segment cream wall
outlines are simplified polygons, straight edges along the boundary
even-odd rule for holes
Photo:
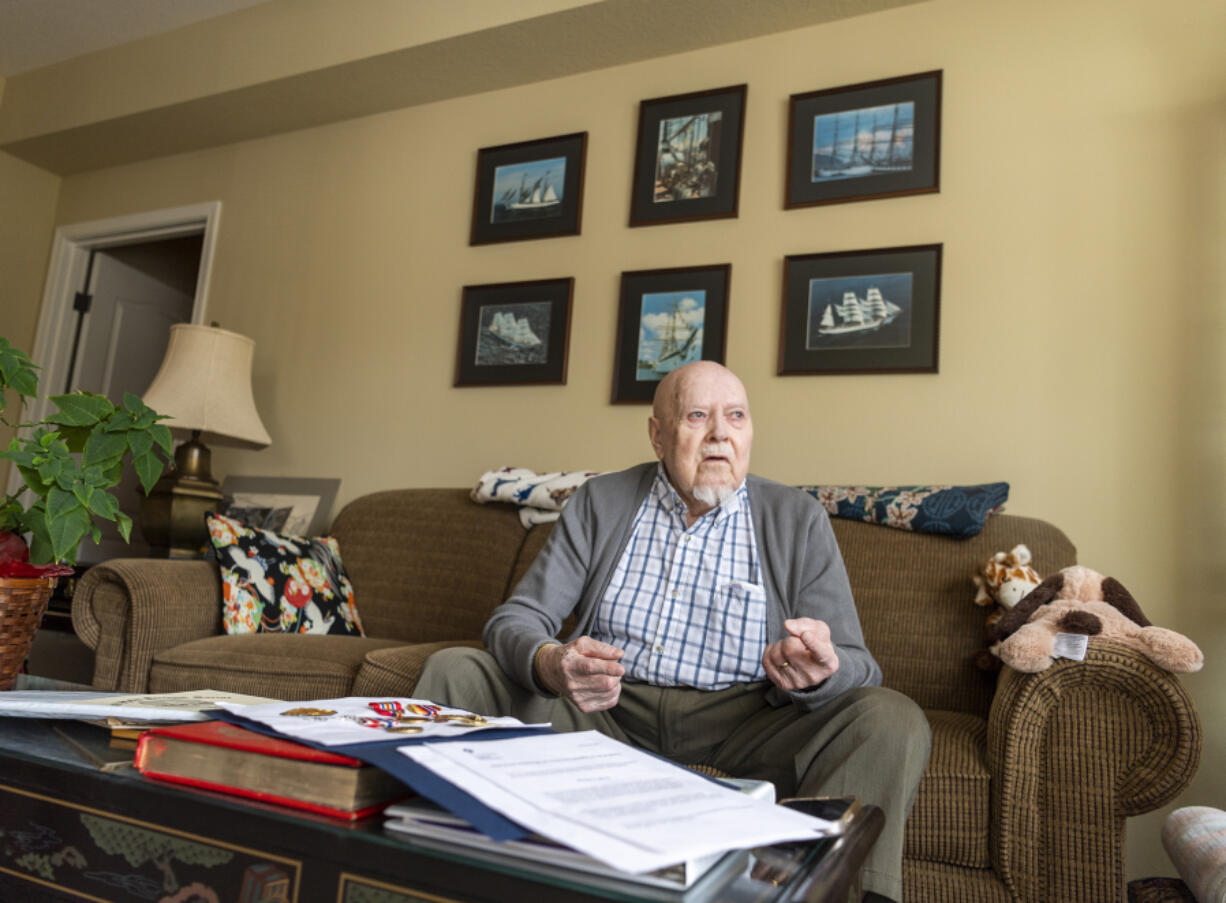
[[[0,334],[29,354],[32,347],[50,249],[60,178],[0,151]],[[9,395],[8,419],[13,422],[18,413],[16,395]],[[7,485],[9,462],[0,459],[0,488]],[[0,428],[0,447],[7,448],[12,432],[6,428]],[[4,80],[0,78],[0,99],[3,95]]]
[[[937,1],[681,55],[64,179],[57,225],[219,198],[224,203],[208,317],[256,339],[255,397],[275,444],[263,453],[215,451],[217,472],[342,477],[340,503],[371,490],[401,486],[470,486],[485,469],[510,463],[539,470],[623,467],[646,457],[645,407],[609,405],[619,273],[630,269],[732,262],[728,361],[749,387],[757,430],[754,470],[783,482],[1011,482],[1010,511],[1050,518],[1075,540],[1083,563],[1122,579],[1154,621],[1190,633],[1208,652],[1207,672],[1188,680],[1205,721],[1207,748],[1199,779],[1182,802],[1226,806],[1224,708],[1215,674],[1226,651],[1221,609],[1223,332],[1226,58],[1220,51],[1226,8],[1219,0],[1186,0],[1162,11],[1142,0],[1047,0],[1012,4]],[[781,378],[774,376],[783,254],[944,242],[940,374]],[[942,189],[938,195],[787,211],[781,208],[788,94],[936,68],[944,69]],[[630,229],[626,225],[638,102],[644,97],[749,83],[741,212],[736,220]],[[451,388],[461,285],[559,276],[576,277],[568,385],[564,387]],[[472,248],[467,239],[476,148],[582,130],[590,132],[582,236]],[[1161,812],[1131,823],[1129,875],[1172,874],[1158,842]]]

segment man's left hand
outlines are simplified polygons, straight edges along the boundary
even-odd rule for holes
[[[784,626],[790,635],[784,639],[767,647],[762,659],[767,675],[775,685],[786,691],[801,690],[818,685],[838,670],[839,661],[830,638],[830,630],[825,622],[809,618],[784,620]]]

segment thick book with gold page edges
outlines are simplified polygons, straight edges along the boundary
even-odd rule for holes
[[[147,777],[288,806],[345,819],[358,819],[382,810],[387,804],[412,794],[408,788],[393,776],[351,757],[316,749],[294,741],[272,737],[219,720],[165,726],[145,731],[139,739],[134,764]]]

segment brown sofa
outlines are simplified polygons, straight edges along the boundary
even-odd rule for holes
[[[910,696],[924,708],[932,726],[934,750],[907,829],[904,872],[908,899],[930,901],[1100,901],[1125,899],[1124,818],[1153,810],[1175,797],[1190,782],[1198,763],[1202,734],[1191,700],[1177,679],[1121,645],[1095,640],[1084,663],[1062,661],[1032,676],[1005,669],[997,677],[977,671],[970,661],[981,642],[985,610],[972,604],[974,567],[993,553],[1026,542],[1042,576],[1075,562],[1075,548],[1060,530],[1041,520],[997,514],[974,539],[958,540],[834,518],[868,644],[883,667],[885,684]],[[222,635],[218,569],[208,562],[120,559],[94,567],[83,577],[72,604],[75,630],[96,652],[95,686],[126,692],[171,691],[207,687],[288,699],[411,694],[424,659],[437,648],[458,643],[478,645],[483,622],[540,550],[550,527],[524,530],[511,506],[472,504],[465,489],[384,491],[356,499],[333,524],[368,637]]]

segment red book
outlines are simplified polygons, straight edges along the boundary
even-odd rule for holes
[[[376,813],[394,801],[411,794],[407,787],[393,776],[353,758],[321,750],[286,739],[272,737],[222,721],[204,721],[155,728],[142,733],[135,754],[135,766],[147,777],[265,801],[352,820]]]

